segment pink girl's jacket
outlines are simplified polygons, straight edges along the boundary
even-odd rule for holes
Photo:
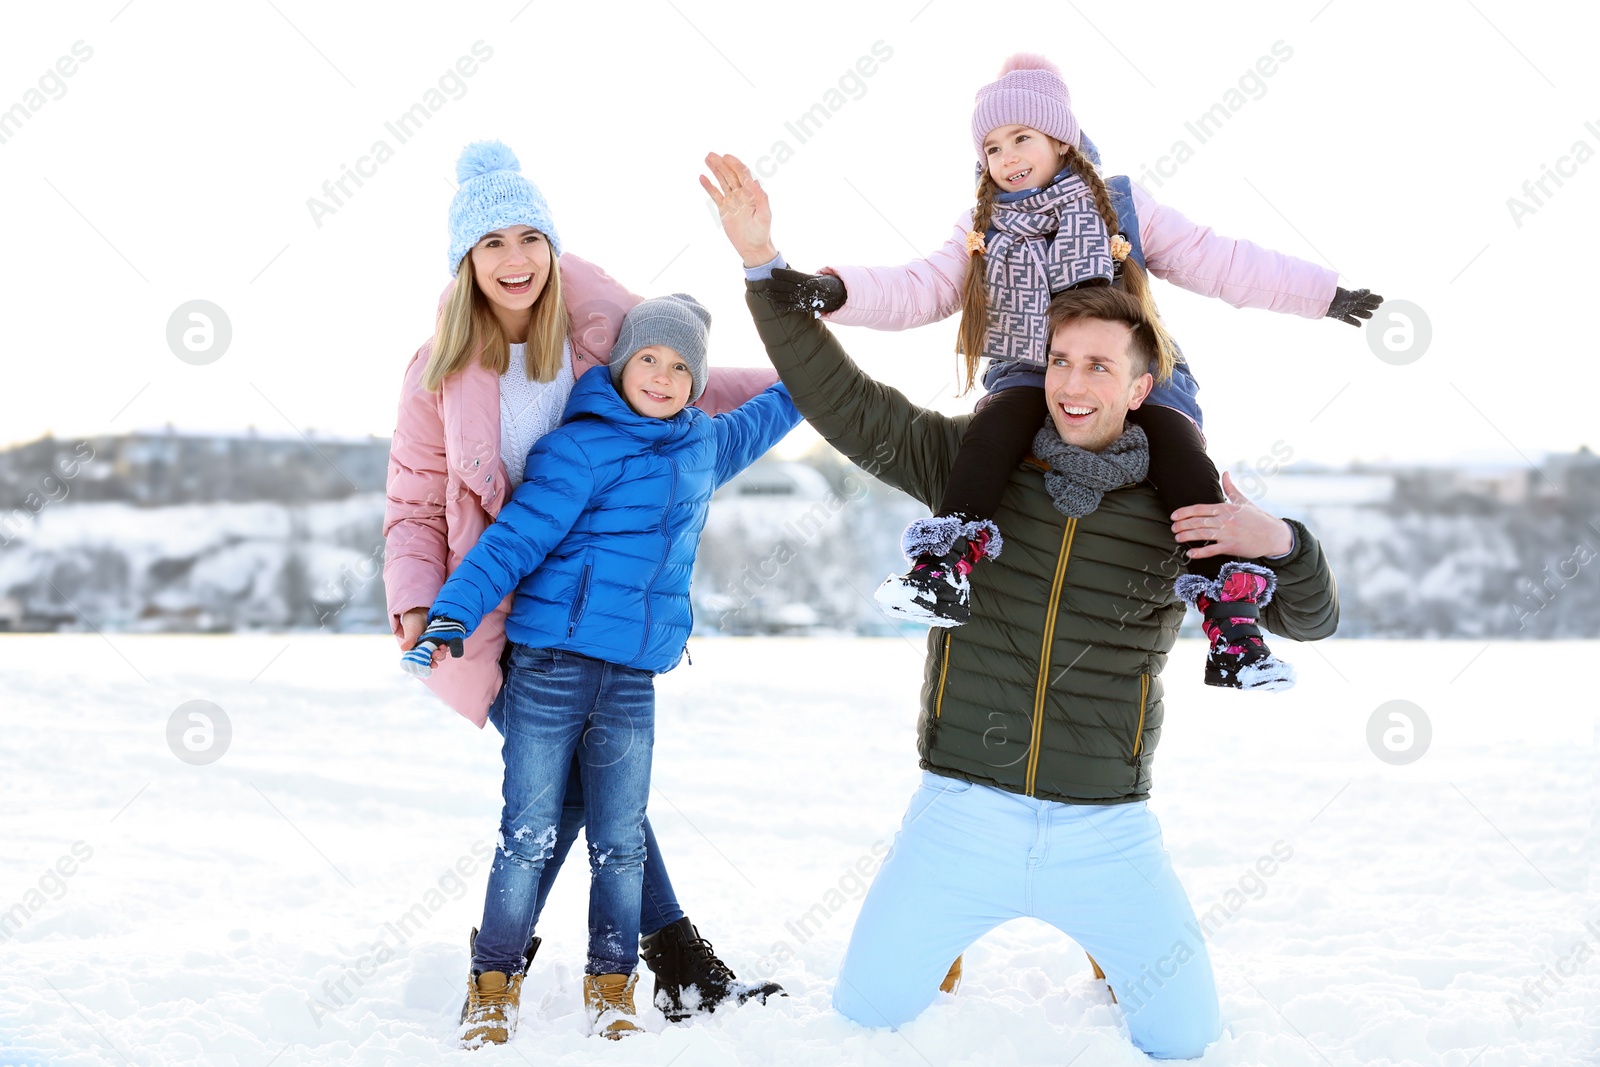
[[[507,475],[500,456],[499,376],[476,363],[445,380],[438,394],[423,389],[422,376],[433,347],[431,339],[414,354],[406,370],[390,454],[384,533],[386,540],[384,577],[393,633],[401,635],[400,615],[411,608],[429,608],[444,582],[508,500]],[[567,252],[558,259],[564,298],[571,320],[571,342],[574,377],[607,363],[624,314],[642,300],[593,264]],[[460,659],[448,659],[424,682],[452,708],[481,728],[502,681],[499,660],[504,644],[504,621],[510,606],[509,596],[478,626]],[[778,381],[771,369],[714,368],[697,406],[713,414],[732,409]]]
[[[1238,308],[1259,308],[1311,318],[1324,317],[1337,289],[1337,273],[1311,262],[1217,234],[1156,201],[1136,183],[1132,185],[1146,265],[1151,273],[1192,292],[1222,299]],[[970,258],[965,239],[974,215],[970,210],[957,222],[951,240],[927,258],[897,267],[824,267],[823,271],[840,277],[847,289],[846,305],[823,317],[834,323],[886,330],[904,330],[941,320],[959,312]]]

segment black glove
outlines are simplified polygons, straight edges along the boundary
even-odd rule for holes
[[[1361,289],[1351,292],[1339,286],[1326,314],[1327,317],[1359,327],[1363,324],[1360,320],[1370,319],[1374,312],[1383,301],[1383,297],[1372,293],[1367,289]]]
[[[761,294],[776,307],[783,310],[802,311],[815,315],[836,310],[844,305],[847,295],[843,281],[834,275],[815,275],[784,268],[778,268],[773,271],[769,285]]]
[[[452,657],[457,658],[463,656],[463,643],[468,633],[462,623],[444,616],[433,616],[414,647],[402,655],[402,669],[415,677],[424,678],[431,676],[433,655],[436,649],[443,647],[448,649]]]

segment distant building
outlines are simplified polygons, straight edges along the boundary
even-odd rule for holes
[[[48,437],[0,452],[0,509],[37,509],[37,501],[124,502],[145,506],[222,502],[269,501],[292,503],[339,499],[358,493],[384,489],[387,472],[389,441],[382,438],[356,439],[258,435],[206,435],[167,430],[69,440]]]

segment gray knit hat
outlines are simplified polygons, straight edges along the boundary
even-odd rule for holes
[[[643,301],[625,315],[612,351],[612,359],[609,365],[612,381],[620,385],[623,367],[640,349],[652,345],[664,345],[676,351],[690,369],[692,386],[689,404],[696,402],[705,390],[708,371],[706,354],[711,317],[709,311],[688,293],[679,293]]]

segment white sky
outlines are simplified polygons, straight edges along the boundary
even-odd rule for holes
[[[742,301],[741,274],[695,180],[707,149],[760,157],[782,138],[795,152],[769,181],[778,243],[794,265],[901,262],[937,247],[971,198],[970,100],[1013,49],[1043,51],[1065,71],[1081,124],[1103,148],[1109,173],[1140,173],[1184,138],[1195,155],[1151,193],[1218,231],[1334,265],[1345,283],[1418,303],[1433,322],[1432,348],[1406,367],[1382,363],[1350,326],[1235,309],[1158,283],[1158,298],[1201,383],[1213,456],[1224,465],[1269,454],[1278,441],[1303,460],[1404,459],[1597,447],[1593,248],[1600,158],[1583,163],[1518,227],[1505,202],[1581,142],[1600,152],[1600,96],[1591,51],[1599,20],[1586,6],[1488,1],[1404,4],[1343,0],[1231,5],[1227,15],[1197,4],[1071,5],[976,6],[945,0],[803,6],[677,0],[634,4],[315,4],[300,0],[219,4],[110,0],[11,8],[0,44],[0,110],[18,102],[80,40],[93,54],[0,148],[10,340],[0,410],[0,442],[150,427],[388,435],[404,362],[427,335],[445,272],[446,216],[457,152],[470,139],[503,138],[548,197],[565,245],[644,293],[690,290],[714,310],[712,360],[728,366],[765,363]],[[954,320],[905,334],[842,330],[847,348],[873,373],[947,412],[969,410],[974,397],[954,398]],[[209,366],[181,363],[165,344],[167,318],[192,298],[217,302],[233,323],[230,350]],[[494,54],[406,144],[384,130],[481,39]],[[881,40],[893,57],[804,145],[786,129]],[[1294,53],[1204,145],[1185,129],[1280,40]],[[305,202],[383,137],[395,154],[319,229]]]

